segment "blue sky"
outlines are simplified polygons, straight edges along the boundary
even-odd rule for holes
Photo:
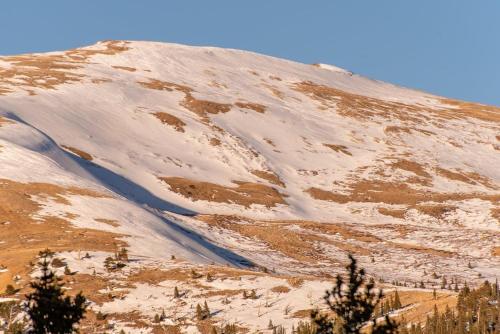
[[[308,63],[330,63],[370,77],[446,96],[491,104],[500,105],[500,0],[494,0],[342,0],[309,1],[287,0],[176,0],[71,0],[29,1],[3,1],[0,11],[0,55],[39,51],[60,50],[90,44],[105,39],[153,40],[196,45],[208,45],[244,49]]]

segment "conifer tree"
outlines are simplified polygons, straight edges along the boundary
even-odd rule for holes
[[[326,292],[324,299],[328,307],[336,316],[336,320],[332,320],[325,315],[320,315],[318,310],[312,312],[312,317],[317,327],[317,334],[333,334],[337,324],[341,334],[360,334],[362,328],[369,324],[370,325],[372,334],[387,334],[396,333],[398,327],[387,315],[384,322],[377,322],[372,318],[376,307],[383,297],[383,292],[380,290],[376,291],[374,281],[370,280],[367,282],[365,273],[363,269],[358,269],[356,261],[353,256],[349,254],[350,263],[347,265],[348,277],[345,279],[341,276],[337,274],[336,283],[332,289]]]
[[[49,258],[55,254],[48,250],[40,252],[41,261],[39,263],[41,271],[41,277],[37,280],[30,283],[31,288],[35,291],[27,295],[26,312],[30,318],[31,324],[30,333],[37,334],[45,334],[47,333],[56,334],[74,333],[75,327],[84,316],[86,308],[86,298],[80,293],[76,295],[73,299],[68,296],[64,296],[64,292],[61,289],[63,285],[53,271],[49,267]]]
[[[396,310],[401,308],[402,306],[399,295],[398,291],[397,290],[395,291],[394,302],[393,309]]]
[[[180,298],[180,296],[177,286],[175,286],[174,289],[174,298]]]
[[[202,320],[206,319],[204,317],[203,311],[200,305],[198,304],[197,303],[196,310],[196,316],[197,320]]]
[[[15,294],[18,290],[14,288],[14,286],[10,284],[9,283],[6,287],[5,291],[5,295],[9,296]]]
[[[203,310],[203,314],[205,319],[210,317],[210,311],[207,303],[205,300]]]
[[[447,283],[447,281],[445,277],[443,276],[441,285],[441,289],[446,289]]]

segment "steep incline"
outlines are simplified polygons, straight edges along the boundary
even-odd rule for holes
[[[319,268],[329,273],[337,269],[345,252],[355,252],[367,267],[388,269],[379,275],[402,279],[424,277],[435,271],[468,279],[499,274],[500,239],[500,112],[499,108],[452,100],[371,80],[329,65],[306,65],[243,51],[147,42],[107,41],[88,47],[62,52],[0,57],[0,178],[25,184],[36,182],[87,189],[110,196],[113,200],[94,200],[75,195],[70,204],[44,203],[45,215],[69,215],[66,219],[78,227],[104,229],[92,221],[96,218],[115,220],[118,227],[109,227],[110,232],[133,235],[137,242],[128,242],[135,253],[162,258],[174,253],[192,261],[245,263],[245,259],[286,272],[318,273]]]

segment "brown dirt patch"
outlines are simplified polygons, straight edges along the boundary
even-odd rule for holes
[[[259,113],[264,113],[266,109],[266,106],[262,105],[262,104],[246,102],[236,102],[235,105],[236,106],[240,108],[248,109],[253,110]]]
[[[184,127],[185,125],[186,127],[186,123],[185,123],[177,117],[172,115],[165,112],[155,112],[153,115],[158,119],[164,124],[167,124],[173,127],[176,131],[181,132],[185,132]]]
[[[286,204],[283,195],[278,191],[271,187],[264,185],[255,183],[238,181],[232,181],[238,186],[234,187],[227,187],[212,183],[187,179],[179,177],[158,177],[170,186],[171,190],[183,196],[191,199],[195,201],[200,200],[222,203],[232,203],[248,207],[253,204],[263,205],[269,208],[281,204]]]
[[[255,170],[251,171],[251,173],[256,176],[262,179],[264,179],[276,185],[280,186],[284,188],[286,187],[284,183],[281,180],[278,175],[277,176],[274,172],[268,171]]]
[[[64,145],[61,145],[61,147],[85,160],[90,161],[94,160],[93,159],[93,157],[88,153],[82,150],[72,147]]]
[[[349,148],[343,145],[327,144],[324,143],[323,145],[335,151],[335,152],[342,153],[347,155],[352,156],[352,153],[347,149]]]

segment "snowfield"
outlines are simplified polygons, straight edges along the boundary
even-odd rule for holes
[[[500,108],[448,99],[366,78],[329,64],[309,65],[238,50],[150,42],[104,41],[92,46],[61,52],[0,57],[0,266],[0,291],[13,280],[21,289],[35,270],[26,266],[42,248],[50,247],[77,273],[72,284],[97,296],[91,308],[110,315],[111,331],[150,332],[154,326],[181,326],[184,332],[204,332],[192,318],[194,304],[206,301],[215,313],[212,322],[218,324],[233,323],[253,331],[265,331],[270,320],[289,329],[304,315],[292,313],[316,306],[332,277],[344,267],[347,253],[353,253],[370,275],[382,282],[403,283],[409,287],[424,281],[428,289],[439,286],[443,277],[465,283],[500,277]],[[199,284],[185,277],[172,277],[172,271],[196,269],[202,271],[246,270]],[[109,273],[103,266],[105,258],[125,246],[133,260],[120,272]],[[260,297],[254,300],[235,298],[244,290],[255,289]],[[151,321],[161,311],[179,316],[156,324]],[[303,284],[292,287],[287,279],[307,276]],[[180,299],[171,297],[175,286],[188,293]],[[115,289],[120,292],[120,298],[102,299]],[[285,286],[289,292],[272,292],[276,286]],[[94,276],[95,286],[85,282]]]

